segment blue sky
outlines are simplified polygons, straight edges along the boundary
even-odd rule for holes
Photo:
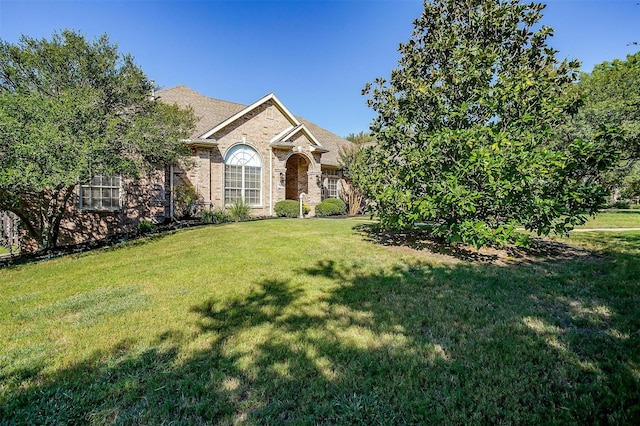
[[[125,1],[62,1],[0,0],[0,40],[14,43],[22,33],[39,39],[65,28],[76,29],[92,39],[106,32],[123,52],[131,53],[145,73],[165,89],[182,83],[207,96],[247,104],[273,91],[291,111],[340,135],[366,130],[374,115],[361,92],[364,85],[378,77],[387,77],[397,64],[399,43],[407,41],[412,29],[412,21],[422,11],[422,0],[343,0],[321,1],[304,0],[256,1],[153,1],[149,0]],[[550,0],[542,22],[556,29],[550,44],[560,51],[558,57],[582,60],[584,70],[591,71],[593,65],[639,51],[640,47],[627,44],[640,40],[640,6],[637,0]]]

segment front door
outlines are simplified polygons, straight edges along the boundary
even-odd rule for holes
[[[287,160],[286,167],[286,182],[285,195],[286,199],[298,200],[301,193],[308,194],[308,174],[309,162],[302,154],[294,154]]]

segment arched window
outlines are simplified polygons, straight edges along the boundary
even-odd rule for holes
[[[225,159],[225,173],[224,180],[225,204],[232,204],[238,200],[240,200],[252,206],[261,206],[261,160],[257,152],[252,148],[246,145],[236,145],[227,152]]]

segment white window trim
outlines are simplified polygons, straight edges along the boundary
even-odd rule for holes
[[[323,185],[322,186],[322,200],[329,198],[340,198],[340,178],[336,175],[328,175],[330,176],[324,175],[322,181]],[[335,182],[335,195],[329,193],[329,182]]]
[[[241,167],[241,186],[240,190],[241,194],[241,200],[246,203],[246,198],[245,193],[246,189],[246,174],[245,167],[255,167],[259,168],[259,182],[258,186],[259,194],[259,200],[257,204],[249,204],[252,209],[256,209],[263,208],[263,172],[262,159],[258,151],[253,147],[247,144],[238,144],[230,147],[225,156],[223,171],[223,198],[225,206],[230,206],[234,203],[228,203],[226,194],[227,190],[227,173],[226,166],[230,166]],[[235,152],[231,152],[238,147],[242,147],[254,151],[255,155],[254,159],[259,161],[259,166],[254,163],[248,164],[230,164],[229,161],[235,156]]]

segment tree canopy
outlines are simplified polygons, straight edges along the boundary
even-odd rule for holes
[[[602,205],[604,192],[597,182],[586,178],[589,170],[605,170],[616,158],[617,152],[604,150],[595,141],[613,141],[616,135],[602,131],[590,139],[568,139],[559,137],[557,128],[576,107],[575,99],[562,96],[578,77],[578,61],[559,61],[547,41],[554,30],[539,23],[544,6],[540,4],[521,4],[516,0],[434,0],[425,2],[423,14],[414,21],[414,30],[408,42],[400,45],[401,59],[388,80],[380,78],[365,88],[369,104],[378,115],[370,127],[377,144],[367,150],[365,172],[353,179],[367,194],[384,228],[408,228],[419,222],[430,224],[433,233],[451,243],[461,241],[478,246],[522,242],[515,231],[518,226],[545,235],[551,232],[565,233]]]
[[[66,30],[52,35],[50,40],[23,36],[15,45],[0,40],[0,198],[0,209],[11,211],[20,217],[23,227],[43,250],[56,246],[60,223],[76,186],[98,175],[139,177],[158,163],[173,163],[186,154],[186,148],[180,140],[187,137],[194,125],[194,117],[191,111],[154,101],[150,96],[153,86],[130,55],[121,54],[105,35],[92,42],[75,31]]]
[[[374,138],[372,136],[370,132],[359,131],[357,134],[353,133],[348,134],[345,138],[355,144],[360,146],[374,142]]]
[[[604,129],[615,129],[620,139],[621,147],[620,161],[610,170],[600,177],[601,183],[609,190],[619,190],[626,195],[636,196],[626,182],[631,182],[636,173],[635,166],[640,155],[640,52],[626,56],[626,60],[618,59],[597,64],[590,73],[582,73],[579,81],[568,94],[568,96],[581,99],[582,104],[577,113],[567,117],[567,125],[564,130],[570,138],[594,139]]]

